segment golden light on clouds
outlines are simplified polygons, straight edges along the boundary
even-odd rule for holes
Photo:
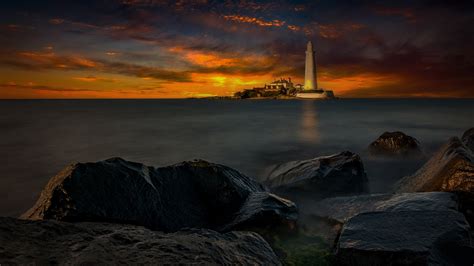
[[[99,66],[99,63],[95,62],[94,61],[77,55],[73,55],[66,57],[62,57],[57,55],[53,52],[36,52],[27,51],[18,53],[19,59],[26,59],[29,64],[41,66],[54,66],[59,68],[78,67],[94,68]]]
[[[98,97],[161,98],[219,96],[230,95],[239,90],[261,86],[282,77],[291,77],[294,83],[304,83],[304,53],[306,41],[312,40],[315,44],[319,86],[334,91],[337,96],[360,97],[440,96],[474,97],[472,41],[466,31],[471,25],[470,3],[463,1],[449,1],[435,5],[424,3],[367,3],[326,4],[315,1],[201,1],[121,0],[117,1],[92,1],[86,5],[78,3],[72,5],[66,1],[58,1],[53,9],[45,5],[24,5],[14,1],[3,10],[0,27],[0,98],[69,97],[94,98]]]
[[[342,96],[351,93],[355,90],[363,88],[380,87],[397,84],[402,80],[396,75],[384,75],[369,73],[358,74],[340,77],[336,77],[326,72],[324,72],[319,75],[319,79],[320,87],[334,90],[337,94]]]
[[[239,63],[239,60],[234,58],[226,58],[220,57],[216,55],[203,53],[199,52],[188,52],[190,53],[186,53],[186,59],[191,62],[198,65],[209,67],[230,66],[235,65]]]
[[[229,20],[243,23],[254,24],[259,26],[268,27],[279,27],[284,26],[286,22],[284,21],[275,19],[270,21],[266,21],[262,19],[253,17],[237,15],[224,15],[223,17],[227,20]]]

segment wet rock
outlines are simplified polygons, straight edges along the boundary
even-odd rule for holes
[[[362,161],[359,156],[349,151],[345,151],[334,155],[319,157],[312,159],[300,161],[293,161],[281,164],[275,167],[270,173],[265,182],[274,192],[289,197],[293,200],[301,196],[309,196],[314,199],[319,198],[342,195],[360,194],[368,191],[368,182]]]
[[[339,265],[452,265],[456,261],[463,260],[468,263],[472,263],[472,250],[469,232],[470,228],[462,214],[455,211],[409,211],[389,212],[372,212],[360,214],[351,218],[343,227],[337,247],[336,255]],[[459,252],[448,252],[442,248],[447,246]]]
[[[405,134],[402,132],[397,131],[395,132],[387,132],[383,133],[380,137],[369,145],[369,152],[374,155],[396,156],[401,155],[421,155],[421,150],[419,146],[419,142],[414,138]]]
[[[379,211],[391,212],[406,211],[441,211],[458,210],[458,204],[456,194],[445,192],[425,192],[423,193],[382,194],[363,195],[346,197],[337,197],[327,198],[302,208],[300,214],[300,224],[305,225],[306,229],[315,232],[320,235],[329,243],[335,244],[343,224],[356,215],[363,213]]]
[[[462,139],[463,143],[473,152],[474,152],[474,128],[470,128],[463,134]]]
[[[451,191],[474,192],[474,155],[466,145],[457,137],[453,137],[434,154],[431,159],[414,174],[401,179],[396,186],[396,192],[402,192],[431,191]]]
[[[274,223],[279,220],[284,225],[290,224],[296,220],[296,206],[290,201],[268,195],[263,186],[254,180],[229,167],[200,160],[181,163],[166,167],[155,168],[117,158],[93,163],[79,163],[71,165],[50,180],[41,194],[36,204],[21,217],[28,219],[49,219],[76,222],[86,221],[103,222],[115,222],[142,225],[154,230],[171,232],[186,228],[202,228],[231,230],[233,226],[252,223],[246,217],[253,219],[257,216],[259,222],[266,221]],[[253,193],[271,198],[271,205],[266,201],[253,202],[253,214],[243,217],[238,215],[248,214],[246,203],[254,197]]]
[[[52,221],[36,221],[20,220],[12,218],[0,218],[0,265],[51,265],[55,264],[64,265],[115,265],[119,264],[136,265],[186,265],[190,264],[209,265],[280,265],[279,261],[267,242],[258,234],[250,232],[230,232],[222,234],[211,230],[201,229],[186,230],[168,234],[149,230],[141,226],[91,223],[71,223]]]
[[[231,229],[237,230],[251,228],[261,228],[263,229],[269,227],[277,229],[280,227],[287,228],[296,228],[296,221],[298,217],[298,211],[295,204],[290,201],[267,192],[257,192],[251,194],[235,216],[235,219],[223,227],[220,231],[227,231]]]
[[[346,197],[339,197],[327,198],[314,204],[308,212],[311,215],[322,218],[334,220],[338,222],[343,223],[354,216],[362,213],[380,211],[392,212],[403,211],[441,211],[458,210],[457,196],[455,194],[446,192],[422,192],[420,193],[382,194],[365,195]]]

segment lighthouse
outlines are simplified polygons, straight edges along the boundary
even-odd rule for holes
[[[306,52],[305,71],[304,87],[297,92],[296,95],[297,98],[314,99],[333,99],[335,98],[334,94],[332,90],[325,90],[319,87],[318,89],[316,68],[315,55],[312,42],[308,40]]]
[[[305,69],[305,73],[304,90],[316,90],[318,89],[317,82],[316,70],[315,57],[315,53],[313,47],[312,41],[308,41],[307,45],[306,54]]]

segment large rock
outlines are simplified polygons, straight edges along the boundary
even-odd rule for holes
[[[380,137],[369,145],[369,152],[373,155],[384,155],[388,156],[409,155],[421,155],[421,150],[419,146],[419,142],[414,138],[405,134],[402,132],[396,131],[398,132],[387,132],[383,133]]]
[[[456,195],[448,192],[425,192],[421,193],[383,194],[360,195],[356,196],[327,198],[315,203],[309,204],[301,209],[300,218],[300,223],[302,227],[319,235],[329,243],[334,245],[342,227],[349,219],[359,214],[364,213],[377,211],[382,212],[417,211],[441,211],[458,210],[458,204]]]
[[[242,224],[251,225],[250,220],[261,223],[289,225],[296,221],[297,211],[294,203],[269,194],[261,184],[231,168],[221,165],[200,161],[185,162],[166,167],[155,168],[117,158],[94,163],[79,163],[71,165],[50,180],[41,194],[36,204],[21,217],[28,219],[49,219],[78,222],[82,221],[115,222],[142,225],[154,230],[170,232],[186,228],[206,228],[218,230],[222,229],[229,230]],[[249,206],[249,199],[255,198],[254,193],[258,194],[262,201],[252,201],[253,205]]]
[[[211,230],[200,229],[181,231],[168,234],[149,230],[141,226],[89,223],[70,223],[51,221],[35,221],[19,220],[11,218],[0,218],[0,265],[7,265],[109,265],[125,264],[130,265],[187,265],[191,264],[206,265],[280,265],[279,260],[266,241],[256,233],[248,232],[230,232],[222,234]]]
[[[281,164],[275,167],[270,173],[265,182],[271,189],[271,190],[286,196],[296,197],[301,196],[309,196],[314,199],[341,195],[360,194],[368,191],[368,182],[362,162],[359,156],[349,151],[345,151],[334,155],[319,157],[312,159],[300,161],[293,161]]]
[[[307,212],[310,215],[339,222],[344,223],[352,217],[362,213],[381,211],[389,212],[408,211],[441,211],[458,210],[457,196],[455,194],[446,192],[422,192],[420,193],[382,194],[365,195],[346,197],[339,197],[327,198],[314,204]]]
[[[417,172],[411,176],[404,177],[396,186],[396,192],[402,192],[431,191],[455,191],[474,192],[474,156],[471,150],[457,137],[453,137],[434,154],[432,158],[421,168]]]
[[[344,265],[472,265],[473,253],[469,232],[470,228],[462,214],[455,211],[400,211],[398,212],[372,212],[360,214],[350,219],[343,227],[339,240],[336,253],[338,264]]]
[[[474,128],[471,128],[465,132],[462,137],[462,140],[465,145],[473,152],[474,152]]]
[[[249,196],[232,221],[219,230],[223,231],[227,231],[231,229],[237,230],[241,229],[256,228],[291,229],[295,227],[298,216],[296,207],[294,203],[290,201],[267,192],[255,192]]]

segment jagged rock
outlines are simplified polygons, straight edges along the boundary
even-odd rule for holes
[[[474,152],[474,128],[471,128],[465,132],[462,137],[462,140],[465,145],[472,151],[470,152]]]
[[[117,158],[93,163],[79,163],[69,166],[49,181],[35,205],[21,217],[28,219],[49,219],[78,222],[82,221],[115,222],[142,225],[154,230],[170,232],[186,228],[205,228],[218,230],[222,228],[229,230],[242,224],[252,224],[247,218],[240,217],[239,214],[248,214],[246,203],[254,193],[268,194],[263,186],[254,180],[228,167],[199,160],[181,163],[167,167],[155,168]],[[254,213],[248,218],[275,223],[279,221],[285,224],[290,224],[296,220],[296,207],[292,202],[276,197],[267,195],[272,198],[270,205],[266,201],[254,202]]]
[[[302,161],[293,161],[281,164],[275,167],[270,173],[265,182],[271,189],[271,190],[286,196],[298,197],[304,195],[314,198],[321,198],[333,196],[356,194],[364,193],[368,191],[368,182],[360,156],[348,151],[335,154]]]
[[[365,195],[346,197],[336,197],[323,199],[312,206],[310,210],[307,210],[308,214],[325,219],[330,219],[344,224],[350,218],[361,213],[380,211],[392,212],[403,211],[441,211],[458,210],[457,198],[455,194],[446,192],[422,192],[420,193],[382,194]]]
[[[187,265],[191,264],[206,265],[280,265],[279,260],[266,241],[256,233],[248,232],[230,232],[222,234],[211,230],[201,229],[186,230],[168,234],[149,230],[141,226],[92,223],[71,223],[51,221],[30,221],[11,218],[0,218],[0,264],[5,265],[104,265],[115,265],[119,264],[136,265]]]
[[[399,181],[396,187],[396,192],[436,191],[455,191],[474,192],[474,154],[463,144],[459,138],[453,137],[437,151],[429,161],[413,175],[405,177]]]
[[[363,213],[353,217],[344,225],[338,243],[336,254],[338,264],[343,265],[453,265],[460,260],[464,263],[456,265],[468,265],[472,263],[472,250],[469,232],[470,228],[462,214],[455,211],[408,211],[386,212],[375,212]],[[457,252],[450,252],[443,248],[448,246]]]
[[[383,133],[380,137],[369,145],[369,152],[373,155],[385,155],[389,156],[406,155],[421,155],[421,150],[419,146],[419,142],[414,138],[405,134],[402,132],[397,131],[395,132],[387,132]]]

